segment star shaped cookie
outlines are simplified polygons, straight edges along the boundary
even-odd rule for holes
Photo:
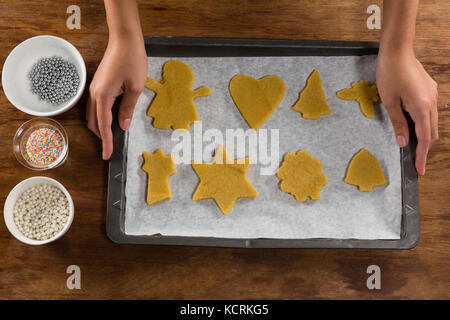
[[[193,162],[192,166],[194,170],[200,178],[200,182],[193,196],[193,200],[197,201],[209,199],[214,199],[221,210],[224,214],[229,214],[238,198],[255,198],[258,193],[248,180],[246,176],[250,163],[250,158],[235,160],[230,159],[227,155],[225,147],[221,146],[217,149],[215,157],[212,163],[197,163]]]

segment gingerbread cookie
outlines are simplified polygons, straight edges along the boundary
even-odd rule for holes
[[[190,67],[180,61],[174,60],[166,63],[163,68],[163,79],[161,83],[151,78],[146,79],[145,87],[155,92],[156,96],[150,106],[148,111],[148,115],[154,118],[153,126],[162,129],[168,129],[171,127],[174,129],[184,129],[189,130],[191,122],[199,120],[194,103],[194,98],[201,96],[207,96],[212,92],[208,87],[204,87],[194,90],[191,89],[194,82],[194,74]]]

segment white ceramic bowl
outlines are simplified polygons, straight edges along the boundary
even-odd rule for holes
[[[80,98],[84,90],[86,82],[86,69],[84,61],[80,53],[72,44],[65,40],[55,36],[44,35],[30,38],[24,41],[14,48],[8,56],[4,64],[2,72],[2,84],[4,92],[9,101],[18,109],[28,114],[36,116],[52,116],[63,113],[68,110],[76,104]],[[57,55],[73,63],[77,70],[80,80],[79,86],[76,95],[69,100],[59,105],[54,106],[44,101],[40,101],[37,95],[31,93],[28,74],[33,65],[41,58],[46,57],[51,57]]]
[[[74,205],[71,196],[63,185],[57,181],[51,178],[40,176],[36,176],[24,180],[15,186],[10,192],[5,202],[4,209],[4,218],[6,226],[12,235],[21,242],[32,245],[40,245],[52,242],[63,236],[67,232],[71,225],[74,217]],[[50,239],[44,240],[35,240],[25,237],[18,229],[13,218],[13,211],[14,205],[17,200],[24,191],[32,187],[45,183],[50,184],[59,188],[66,196],[69,204],[69,216],[65,226],[60,232]]]

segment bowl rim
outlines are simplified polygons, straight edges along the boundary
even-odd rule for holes
[[[63,113],[73,107],[78,101],[81,97],[84,92],[87,79],[86,67],[85,62],[81,54],[75,46],[68,41],[60,37],[52,35],[37,35],[29,38],[23,41],[14,47],[8,55],[3,65],[2,70],[2,85],[3,91],[6,97],[11,104],[18,109],[23,112],[30,115],[37,116],[52,116],[57,115]],[[74,97],[71,98],[67,103],[62,105],[55,110],[45,112],[32,110],[18,103],[8,95],[8,93],[4,85],[6,79],[5,72],[5,67],[7,66],[10,59],[20,47],[29,42],[34,41],[39,38],[51,38],[60,41],[66,45],[77,56],[81,59],[80,68],[81,66],[80,84],[79,89]]]
[[[4,218],[5,223],[8,230],[16,239],[26,244],[33,245],[41,245],[49,243],[54,241],[60,238],[67,232],[71,225],[73,221],[75,212],[74,207],[73,201],[69,193],[65,187],[59,182],[55,179],[43,176],[34,176],[21,181],[13,187],[9,193],[5,201],[4,206],[3,212]],[[69,204],[69,215],[68,220],[65,225],[58,234],[48,239],[44,240],[39,240],[29,239],[18,230],[16,225],[12,216],[13,214],[13,209],[16,199],[28,188],[25,188],[20,194],[19,192],[13,200],[13,197],[17,190],[21,188],[28,183],[34,180],[45,180],[41,183],[49,183],[56,186],[63,192],[67,199]],[[12,209],[7,211],[6,210],[8,205]],[[11,218],[11,220],[7,220],[7,216]]]

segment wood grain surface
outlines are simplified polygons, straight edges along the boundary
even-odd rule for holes
[[[59,181],[67,187],[75,203],[76,215],[70,231],[61,239],[49,245],[33,248],[14,239],[0,218],[0,299],[91,299],[145,298],[150,299],[317,299],[337,298],[375,299],[450,298],[450,63],[450,0],[421,1],[417,22],[416,53],[427,70],[439,84],[439,118],[440,140],[434,145],[429,157],[426,177],[420,179],[421,241],[415,249],[403,251],[377,250],[311,250],[221,249],[217,248],[119,245],[112,243],[105,235],[107,176],[107,163],[101,160],[100,142],[85,126],[86,93],[78,105],[65,114],[55,117],[67,130],[70,142],[70,157],[62,167],[41,173]],[[229,0],[154,0],[140,2],[140,13],[145,36],[225,37],[378,41],[380,30],[368,30],[366,26],[367,8],[370,4],[382,5],[381,1],[371,1]],[[0,59],[2,66],[10,51],[20,42],[32,36],[47,34],[61,36],[76,45],[86,61],[90,81],[106,47],[108,34],[102,0],[42,1],[16,0],[12,1],[0,0]],[[14,108],[1,91],[0,99],[0,208],[11,189],[22,180],[38,174],[22,167],[15,159],[12,150],[12,139],[17,128],[31,117]],[[66,267],[73,264],[79,265],[82,272],[82,290],[68,290],[66,286]],[[81,30],[67,30],[66,25],[66,8],[73,3],[81,6]],[[367,290],[366,285],[366,268],[373,264],[380,265],[382,290]]]

